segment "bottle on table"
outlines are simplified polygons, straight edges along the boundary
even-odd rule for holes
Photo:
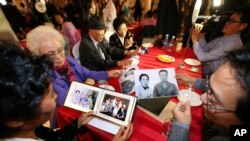
[[[181,51],[183,43],[183,33],[179,33],[176,39],[176,50],[177,52]]]
[[[175,43],[175,36],[172,36],[171,41],[170,39],[169,43],[167,47],[167,50],[170,52],[172,52],[172,49]]]
[[[162,46],[163,50],[166,50],[169,43],[169,34],[166,34],[165,38],[163,42],[163,48]]]

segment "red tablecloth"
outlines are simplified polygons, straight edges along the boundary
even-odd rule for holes
[[[148,48],[149,54],[142,54],[139,59],[140,61],[139,65],[138,65],[140,69],[149,69],[162,68],[175,67],[177,73],[182,72],[187,73],[193,76],[197,77],[201,77],[201,72],[195,73],[188,71],[191,67],[186,64],[184,69],[178,69],[180,63],[182,63],[182,59],[184,51],[184,49],[179,52],[172,51],[174,52],[168,52],[164,51],[160,48],[156,47]],[[132,122],[133,122],[134,128],[133,134],[130,140],[133,141],[165,141],[166,139],[162,134],[162,123],[147,114],[143,111],[136,107],[134,114]],[[202,127],[202,106],[192,107],[192,121],[190,131],[190,141],[202,141],[202,135],[201,131]],[[63,127],[81,114],[82,113],[69,108],[63,107],[58,107],[57,115],[59,127],[61,128]],[[108,141],[112,140],[114,135],[108,133],[90,126],[87,127],[90,129],[90,134],[92,134],[95,140]],[[167,54],[175,57],[175,62],[171,63],[164,63],[159,61],[156,56],[161,54]],[[113,78],[108,81],[109,85],[112,85],[119,93],[120,88],[118,80]],[[185,58],[196,58],[192,50],[193,49],[187,49],[187,53]],[[179,85],[180,90],[186,87],[183,85]],[[178,102],[177,98],[173,98],[171,101]]]

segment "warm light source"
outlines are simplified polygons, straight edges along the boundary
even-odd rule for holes
[[[214,7],[218,7],[222,5],[224,2],[224,0],[213,0],[213,5]]]
[[[2,5],[6,5],[6,1],[4,0],[0,0],[0,2]]]

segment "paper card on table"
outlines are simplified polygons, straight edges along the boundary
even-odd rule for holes
[[[123,72],[120,78],[119,77],[119,81],[121,88],[123,94],[130,94],[135,91],[134,86],[135,86],[134,77],[134,73],[137,69],[138,71],[138,66],[136,65],[132,66],[131,66],[125,70]]]
[[[101,118],[99,119],[105,120],[111,124],[115,124],[117,126],[127,126],[129,122],[132,118],[136,102],[136,97],[115,92],[96,87],[77,82],[73,81],[71,85],[65,101],[64,106],[72,108],[80,111],[85,112],[93,111],[96,118]],[[103,129],[103,126],[99,128]],[[106,130],[110,130],[112,129],[108,129]]]

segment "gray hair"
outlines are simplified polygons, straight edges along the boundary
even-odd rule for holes
[[[49,26],[46,26],[42,25],[44,26],[39,26],[35,28],[28,33],[26,37],[27,43],[27,48],[35,55],[39,56],[43,55],[41,54],[39,49],[42,42],[48,41],[52,38],[54,38],[58,40],[64,47],[65,45],[65,41],[61,33],[55,29]]]

